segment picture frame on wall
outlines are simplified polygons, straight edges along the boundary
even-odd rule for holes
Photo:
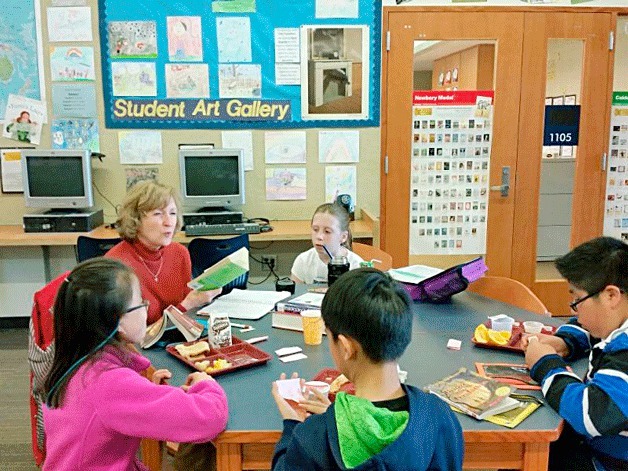
[[[552,105],[564,105],[564,96],[558,96],[552,98]]]
[[[546,97],[545,100],[545,106],[549,106],[552,105],[553,101],[553,97]]]
[[[369,52],[369,27],[365,25],[305,25],[301,27],[301,112],[303,120],[360,120],[368,118],[369,100],[369,71],[371,67]]]
[[[23,193],[24,191],[21,160],[21,150],[26,148],[0,148],[0,162],[2,193],[8,194],[13,193]]]

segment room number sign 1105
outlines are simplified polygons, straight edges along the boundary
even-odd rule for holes
[[[563,133],[556,132],[552,132],[554,133],[549,133],[548,137],[549,137],[551,144],[571,144],[573,141],[573,137],[572,133],[568,132],[561,132]]]

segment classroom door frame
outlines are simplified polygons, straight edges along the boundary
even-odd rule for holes
[[[510,12],[476,8],[450,8],[405,7],[401,8],[384,8],[383,23],[385,39],[382,67],[382,161],[380,207],[381,229],[380,235],[382,248],[393,256],[394,267],[420,262],[409,255],[410,173],[411,154],[412,106],[411,99],[413,88],[412,78],[413,46],[415,40],[469,40],[492,39],[497,41],[495,56],[495,89],[492,149],[489,180],[491,185],[499,185],[502,167],[508,166],[514,174],[518,143],[518,122],[512,122],[511,116],[518,117],[519,95],[511,92],[520,88],[522,45],[524,18],[523,12]],[[510,272],[510,249],[513,237],[514,191],[516,183],[512,181],[509,197],[501,197],[498,191],[489,193],[487,239],[492,242],[486,258],[492,274],[509,276]],[[438,256],[421,256],[420,263],[438,265]],[[447,260],[467,260],[468,256],[448,256]]]
[[[578,38],[584,41],[581,129],[574,192],[571,246],[602,234],[606,173],[601,164],[602,156],[607,149],[612,87],[613,51],[608,51],[609,35],[615,28],[617,14],[628,11],[622,8],[595,9],[571,7],[542,8],[420,7],[385,7],[383,14],[383,48],[382,59],[381,181],[380,208],[382,248],[393,255],[395,267],[417,262],[409,257],[410,170],[411,136],[412,46],[415,40],[435,40],[493,39],[497,41],[495,66],[495,99],[489,185],[500,185],[502,165],[511,166],[510,194],[505,199],[496,192],[489,192],[486,262],[492,274],[515,278],[532,288],[553,312],[567,313],[568,295],[566,282],[559,280],[536,280],[536,246],[545,95],[545,78],[548,38]],[[595,133],[587,133],[586,129],[600,129]],[[428,261],[438,257],[428,256],[421,259]]]

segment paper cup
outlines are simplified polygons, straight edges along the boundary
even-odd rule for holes
[[[512,332],[512,328],[514,321],[514,319],[510,317],[503,314],[498,315],[490,317],[491,323],[491,329],[497,331],[505,331]]]
[[[544,326],[543,323],[535,321],[525,321],[523,324],[524,329],[525,333],[530,334],[540,334]]]
[[[323,322],[320,310],[306,310],[301,312],[304,338],[304,343],[307,345],[318,345],[322,343],[322,338]]]

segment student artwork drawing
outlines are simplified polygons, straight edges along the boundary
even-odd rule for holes
[[[356,166],[351,165],[339,166],[330,166],[325,166],[325,202],[332,202],[336,201],[337,196],[341,194],[350,194],[355,205],[357,193],[357,173]]]
[[[97,153],[100,149],[99,142],[99,132],[98,121],[95,119],[74,119],[57,119],[53,120],[51,125],[52,143],[52,148],[57,149],[74,149],[78,150],[87,149]]]
[[[173,16],[167,18],[168,49],[170,61],[194,61],[199,62],[203,60],[201,19],[199,16]]]
[[[305,131],[267,131],[265,134],[265,163],[270,164],[306,163],[306,135]]]
[[[50,46],[50,60],[51,76],[53,81],[95,81],[94,57],[93,48],[76,46],[70,47],[60,47]]]
[[[157,131],[121,131],[118,133],[120,162],[122,164],[159,164],[163,163],[162,152],[162,145],[161,132]]]
[[[49,41],[54,42],[79,41],[92,41],[91,14],[91,7],[69,7],[51,7],[47,8],[48,29]]]
[[[359,131],[319,131],[319,162],[324,163],[353,163],[359,161]]]
[[[209,73],[207,64],[166,64],[165,69],[167,98],[208,98],[210,95],[209,82]]]
[[[266,200],[305,200],[307,195],[306,176],[306,168],[266,168]]]
[[[113,21],[108,24],[108,42],[109,56],[113,59],[140,58],[157,58],[157,48],[156,25],[155,21]]]
[[[358,18],[359,4],[358,0],[316,0],[315,15],[316,18]]]
[[[252,62],[250,21],[248,17],[226,17],[222,16],[216,20],[216,24],[219,62],[223,63],[230,62]]]
[[[113,94],[117,96],[156,96],[156,78],[155,63],[151,62],[112,62],[112,78]]]
[[[129,168],[125,168],[126,182],[126,189],[128,190],[136,184],[142,181],[148,180],[152,180],[154,181],[158,180],[159,175],[159,171],[158,167],[133,167]]]
[[[256,64],[221,64],[219,67],[219,93],[221,98],[257,98],[261,97],[261,84],[262,80],[261,73],[261,66]]]

